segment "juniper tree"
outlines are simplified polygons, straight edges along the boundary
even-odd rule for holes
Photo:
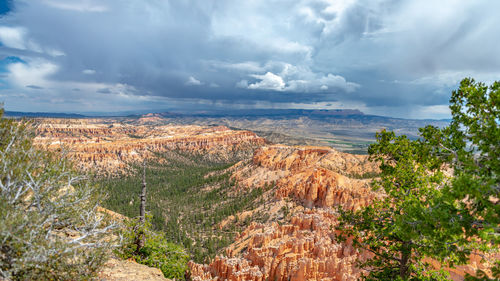
[[[444,222],[446,217],[451,221],[460,220],[453,205],[443,204],[442,188],[448,180],[441,169],[443,163],[440,159],[429,154],[430,147],[418,140],[411,140],[404,136],[397,136],[392,132],[382,131],[376,135],[378,141],[370,146],[369,151],[371,158],[380,162],[381,177],[371,184],[375,190],[384,193],[382,197],[359,211],[344,211],[340,209],[339,227],[343,232],[342,238],[353,237],[353,245],[372,252],[372,258],[359,265],[368,271],[365,280],[406,280],[445,279],[443,272],[435,271],[422,260],[426,257],[433,257],[443,261],[456,262],[464,260],[469,252],[468,248],[457,249],[456,244],[464,245],[466,241],[461,235],[461,230],[452,224]]]
[[[452,92],[450,109],[452,114],[452,121],[450,125],[442,130],[429,126],[422,130],[422,134],[427,143],[433,146],[433,154],[447,162],[454,169],[454,176],[450,184],[446,186],[444,192],[452,199],[460,212],[462,227],[468,239],[481,238],[480,246],[482,251],[497,250],[500,243],[500,82],[496,81],[489,86],[470,78],[466,78],[461,81],[459,89]],[[500,280],[500,261],[496,261],[496,265],[492,270],[493,280]],[[477,276],[483,280],[490,278],[484,272],[478,271]]]
[[[368,271],[364,278],[368,280],[431,280],[446,279],[446,274],[425,262],[426,258],[431,258],[451,267],[468,261],[469,254],[475,249],[485,251],[499,246],[499,216],[500,132],[499,125],[500,83],[496,82],[488,87],[471,79],[463,79],[458,90],[453,91],[450,103],[452,122],[448,127],[442,129],[430,126],[420,129],[421,137],[417,140],[411,140],[404,136],[397,136],[392,132],[383,131],[376,134],[377,142],[369,147],[370,159],[380,161],[381,177],[372,183],[374,189],[383,191],[384,196],[367,207],[357,211],[345,211],[340,209],[339,228],[342,232],[340,240],[353,237],[353,244],[373,253],[373,258],[359,265]],[[498,262],[492,273],[498,275]],[[480,271],[481,278],[488,278]]]

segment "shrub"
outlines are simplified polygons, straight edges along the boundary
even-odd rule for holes
[[[36,149],[31,142],[35,132],[30,128],[30,124],[24,121],[18,122],[1,117],[4,110],[0,109],[0,246],[0,279],[15,280],[88,280],[94,278],[99,267],[106,261],[107,250],[112,243],[105,239],[114,226],[105,221],[102,215],[98,215],[96,211],[100,195],[95,187],[87,185],[86,181],[72,170],[71,164],[65,157]]]
[[[122,233],[124,241],[123,246],[118,251],[119,256],[126,259],[131,258],[135,259],[138,263],[153,267],[159,268],[163,273],[166,278],[170,278],[183,279],[188,268],[187,264],[189,260],[189,256],[184,248],[180,245],[168,242],[164,234],[153,231],[151,222],[152,216],[147,213],[145,223],[141,224],[138,219],[129,220]],[[144,247],[137,251],[137,236],[143,234],[145,239]]]

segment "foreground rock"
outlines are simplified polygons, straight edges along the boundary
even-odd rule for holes
[[[99,279],[107,281],[123,281],[132,280],[155,281],[163,281],[170,280],[165,278],[161,270],[136,263],[136,262],[130,260],[126,260],[110,259],[104,266],[99,275]]]

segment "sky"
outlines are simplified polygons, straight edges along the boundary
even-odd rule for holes
[[[0,100],[8,111],[92,113],[190,111],[230,109],[275,109],[290,108],[313,109],[358,109],[368,114],[408,118],[449,118],[448,102],[452,91],[464,77],[471,77],[488,84],[500,79],[500,1],[416,0],[251,0],[245,1],[223,0],[28,0],[0,0]]]

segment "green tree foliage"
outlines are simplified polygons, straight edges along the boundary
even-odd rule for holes
[[[481,237],[482,251],[498,248],[500,240],[500,140],[500,82],[495,82],[489,86],[468,78],[461,81],[459,89],[453,92],[450,101],[450,107],[453,119],[450,126],[441,130],[431,127],[427,127],[421,132],[428,143],[434,147],[433,153],[448,162],[454,170],[454,175],[451,184],[447,186],[445,192],[452,198],[460,211],[462,226],[468,237]],[[497,261],[493,273],[494,280],[500,279],[500,261]],[[484,281],[488,277],[482,272],[477,273]]]
[[[404,136],[397,136],[392,132],[383,131],[377,134],[377,142],[369,147],[370,158],[380,161],[381,177],[373,182],[373,189],[384,191],[384,197],[360,211],[340,211],[341,241],[353,236],[353,244],[373,253],[374,257],[359,265],[368,271],[364,279],[371,280],[438,280],[447,278],[445,272],[439,272],[422,260],[427,257],[440,261],[444,265],[452,266],[467,262],[468,256],[474,249],[487,250],[499,246],[499,203],[500,116],[498,108],[500,101],[500,85],[497,81],[489,87],[470,79],[463,79],[459,89],[452,94],[450,107],[453,119],[449,127],[441,129],[431,126],[421,129],[421,139],[411,140]],[[453,171],[453,176],[446,176],[444,170]],[[487,278],[485,274],[481,273],[482,278]]]
[[[169,243],[163,233],[152,231],[151,216],[147,214],[144,222],[140,222],[139,219],[133,219],[127,222],[127,225],[122,233],[124,240],[122,247],[118,252],[122,258],[133,258],[139,263],[149,266],[159,268],[163,273],[166,278],[183,279],[188,268],[187,263],[189,260],[189,256],[186,251],[182,246],[173,243]],[[137,236],[139,232],[144,236],[144,246],[137,250]]]
[[[0,279],[13,280],[88,280],[95,277],[97,269],[105,262],[110,244],[105,238],[114,226],[106,222],[102,215],[98,215],[96,211],[99,195],[95,187],[87,185],[72,169],[70,163],[64,157],[36,149],[32,144],[33,130],[29,129],[31,124],[2,118],[3,110],[0,111]]]
[[[429,153],[429,147],[420,141],[413,141],[404,136],[397,136],[392,132],[383,131],[377,134],[377,142],[369,147],[369,152],[372,158],[380,161],[380,179],[373,181],[373,188],[377,190],[383,190],[385,196],[359,211],[340,211],[341,215],[339,226],[346,238],[352,235],[354,244],[373,253],[374,257],[360,265],[364,268],[369,268],[370,272],[366,280],[424,280],[428,278],[444,279],[444,274],[433,271],[421,260],[427,256],[437,257],[442,260],[447,259],[451,261],[463,260],[468,251],[457,251],[456,243],[447,244],[460,237],[461,229],[452,227],[448,224],[442,224],[442,217],[449,217],[449,220],[456,220],[459,216],[451,217],[453,206],[441,206],[442,197],[441,188],[445,183],[446,177],[440,169],[442,162],[436,157],[431,157]]]
[[[197,155],[180,151],[172,151],[168,153],[156,154],[158,161],[149,161],[146,170],[148,212],[152,215],[151,222],[155,230],[163,232],[169,242],[180,244],[184,246],[195,262],[206,263],[225,247],[233,241],[234,234],[245,228],[251,221],[259,218],[260,214],[243,220],[227,224],[222,230],[216,225],[228,217],[243,211],[253,209],[259,204],[259,200],[266,189],[238,189],[226,169],[235,163],[215,162],[211,160],[205,160]],[[103,186],[110,196],[104,203],[105,207],[129,217],[135,217],[139,215],[139,197],[142,178],[142,167],[135,166],[136,173],[118,178],[97,178],[96,182]]]

